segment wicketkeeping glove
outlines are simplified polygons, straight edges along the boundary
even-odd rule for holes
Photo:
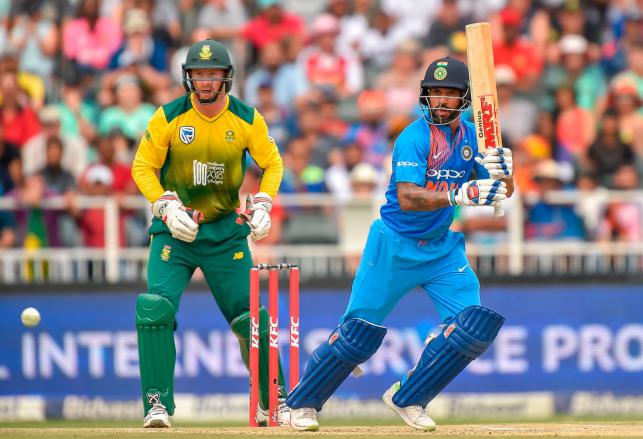
[[[239,217],[238,222],[240,223],[246,220],[251,229],[251,236],[253,240],[257,241],[267,236],[270,230],[271,226],[270,212],[272,208],[272,199],[268,194],[260,192],[253,197],[249,195],[246,199],[246,205],[245,210]]]
[[[491,178],[499,179],[502,178],[511,177],[513,173],[512,152],[509,148],[491,148],[481,155],[475,158],[476,162],[484,166],[484,167],[489,173]]]
[[[506,198],[507,189],[505,183],[499,180],[488,179],[470,181],[465,183],[459,188],[449,191],[449,202],[450,206],[475,206],[496,205]]]
[[[165,222],[173,237],[186,242],[192,242],[196,237],[199,227],[198,223],[203,220],[203,215],[200,211],[186,208],[177,196],[176,192],[166,191],[152,206],[153,215]]]

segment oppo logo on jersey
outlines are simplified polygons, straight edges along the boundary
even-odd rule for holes
[[[436,178],[437,180],[444,179],[459,179],[464,177],[465,171],[458,171],[450,169],[441,169],[437,170],[433,169],[427,170],[427,177],[432,178]]]

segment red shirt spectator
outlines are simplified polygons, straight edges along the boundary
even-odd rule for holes
[[[272,42],[279,43],[286,39],[293,38],[303,39],[305,29],[303,20],[297,16],[289,13],[283,9],[278,0],[262,0],[258,3],[263,8],[260,14],[255,18],[246,24],[242,31],[242,35],[252,43],[255,48],[260,49],[267,44]]]
[[[510,8],[506,8],[500,14],[500,19],[503,25],[504,35],[504,41],[497,42],[494,46],[494,60],[496,65],[507,65],[511,67],[516,75],[518,83],[518,88],[527,88],[535,84],[538,79],[543,67],[543,61],[540,55],[534,46],[529,42],[521,38],[519,33],[522,23],[522,17],[519,12]]]

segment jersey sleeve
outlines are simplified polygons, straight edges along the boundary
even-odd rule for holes
[[[283,173],[283,163],[276,145],[273,138],[269,136],[268,129],[265,120],[261,114],[255,110],[255,116],[248,143],[248,149],[251,156],[255,161],[264,171],[260,186],[260,191],[266,193],[274,198],[278,192]]]
[[[427,145],[431,143],[420,139],[413,135],[413,131],[406,129],[401,133],[396,141],[394,146],[392,167],[395,171],[395,183],[404,182],[414,183],[419,186],[424,186],[425,182],[428,156],[429,153]]]
[[[132,166],[132,176],[141,193],[152,203],[155,201],[163,194],[164,190],[159,181],[158,172],[164,165],[169,145],[169,128],[163,108],[160,106],[149,121],[148,126],[139,144]]]

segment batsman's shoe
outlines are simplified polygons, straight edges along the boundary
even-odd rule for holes
[[[290,424],[291,428],[301,431],[316,431],[320,428],[317,420],[316,411],[314,408],[300,408],[298,409],[290,409]]]
[[[144,428],[166,428],[171,427],[171,425],[167,411],[165,406],[159,403],[153,405],[151,409],[148,412],[144,419]]]
[[[291,417],[291,409],[286,405],[285,398],[278,398],[278,418],[279,426],[289,426]],[[258,408],[257,421],[259,426],[268,426],[268,411]]]
[[[393,401],[393,397],[400,387],[400,383],[399,381],[395,383],[383,394],[382,399],[386,405],[398,414],[406,424],[415,429],[425,431],[433,431],[437,428],[435,422],[427,415],[425,410],[422,406],[416,405],[418,406],[398,407]]]

